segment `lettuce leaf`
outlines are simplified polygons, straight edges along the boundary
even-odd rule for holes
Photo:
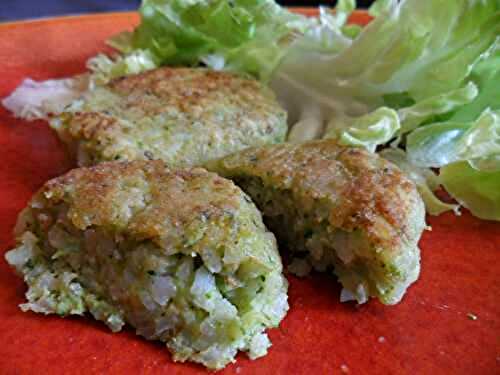
[[[445,203],[438,198],[434,193],[441,185],[440,176],[436,175],[431,169],[418,167],[408,160],[406,153],[402,150],[398,148],[389,148],[383,149],[379,155],[394,163],[412,179],[416,185],[419,192],[425,204],[427,213],[433,215],[437,215],[450,210],[457,212],[460,206],[456,204]]]
[[[500,110],[500,35],[497,35],[496,41],[486,53],[482,57],[474,67],[469,78],[479,88],[478,93],[474,100],[458,109],[454,112],[450,119],[454,121],[472,121],[476,119],[478,115],[488,108],[492,110]]]
[[[52,116],[60,113],[75,100],[88,90],[90,80],[88,73],[69,78],[49,80],[40,82],[27,78],[8,96],[1,100],[1,104],[16,117],[30,121],[38,119],[48,120]]]
[[[435,123],[417,129],[408,135],[406,145],[409,158],[415,165],[426,167],[441,167],[459,161],[463,161],[487,158],[493,155],[500,155],[500,111],[493,112],[487,108],[476,121],[468,123],[463,123],[447,122]]]
[[[87,60],[87,67],[91,73],[91,79],[93,84],[104,84],[117,77],[141,73],[141,72],[157,68],[158,64],[155,60],[154,56],[146,50],[136,50],[126,55],[112,58],[106,55],[100,54]]]
[[[429,183],[430,168],[443,168],[463,162],[478,173],[496,173],[500,168],[500,124],[498,120],[500,105],[500,4],[497,0],[408,0],[400,2],[393,0],[378,0],[369,11],[377,18],[352,38],[347,38],[334,23],[324,23],[294,40],[271,77],[271,84],[295,122],[290,133],[295,142],[316,137],[336,138],[339,143],[375,151],[382,148],[382,154],[391,158],[414,179],[430,213],[436,214],[457,207],[440,201],[432,192],[438,187]],[[454,170],[459,174],[459,169],[449,167],[445,174],[449,193],[474,213],[482,211],[479,200],[466,197],[481,184],[480,178],[468,181],[469,188],[459,191],[452,185]],[[387,151],[389,145],[400,148]],[[498,206],[492,205],[489,209],[498,210]],[[435,176],[434,184],[442,179]]]
[[[397,95],[405,96],[414,103],[444,94],[468,86],[467,78],[471,70],[485,52],[489,50],[499,34],[500,26],[499,6],[497,0],[446,0],[438,2],[427,0],[407,0],[395,6],[386,6],[379,16],[373,21],[350,43],[336,43],[337,48],[318,48],[325,43],[318,35],[326,34],[329,30],[332,39],[336,31],[325,24],[323,33],[308,33],[294,42],[273,75],[273,86],[278,93],[293,91],[296,96],[314,100],[321,105],[326,113],[325,118],[339,115],[363,115],[383,105],[391,105],[385,102],[385,97]]]
[[[440,177],[443,184],[447,191],[461,204],[471,211],[473,215],[483,219],[494,220],[500,220],[500,169],[493,171],[483,171],[475,169],[467,161],[462,161],[444,166],[440,171]]]
[[[402,123],[401,130],[402,133],[407,133],[413,130],[439,115],[452,112],[454,109],[459,108],[473,101],[478,96],[478,87],[472,82],[469,83],[463,87],[439,95],[424,99],[413,105],[399,109],[399,114]]]
[[[340,117],[333,117],[329,124],[327,132],[323,138],[336,138],[342,145],[362,147],[374,153],[376,148],[379,144],[384,144],[391,140],[400,128],[400,123],[398,115],[395,110],[385,107],[381,107],[376,110],[363,116],[352,119],[346,118],[342,121]]]
[[[152,54],[159,65],[196,65],[203,63],[213,68],[231,70],[264,78],[268,77],[279,61],[290,38],[306,29],[314,20],[291,12],[279,6],[273,0],[188,0],[144,0],[140,8],[141,24],[131,33],[122,33],[110,40],[110,44],[123,53],[127,54],[137,50],[144,50]]]

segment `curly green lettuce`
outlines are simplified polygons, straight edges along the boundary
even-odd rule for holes
[[[262,78],[267,78],[280,59],[290,38],[308,28],[314,21],[281,7],[271,0],[144,0],[139,10],[141,17],[141,24],[131,33],[127,32],[120,34],[109,41],[112,46],[127,55],[135,51],[146,51],[151,54],[157,65],[197,65],[201,63],[218,70],[223,69],[246,73]]]
[[[478,217],[499,220],[500,214],[500,199],[496,191],[500,191],[500,124],[498,120],[500,104],[500,2],[496,0],[408,0],[404,1],[378,0],[369,11],[376,18],[352,38],[346,38],[339,26],[333,22],[323,22],[315,30],[311,29],[292,43],[271,77],[271,84],[296,122],[289,134],[292,142],[321,137],[335,138],[342,144],[378,151],[398,164],[414,178],[425,201],[428,213],[437,214],[457,207],[440,201],[433,193],[441,183],[452,197]],[[431,183],[428,179],[431,167],[438,173]],[[386,147],[392,147],[395,151],[391,154]],[[464,180],[463,175],[471,176]]]
[[[364,28],[347,22],[356,5],[355,0],[339,0],[335,11],[321,6],[318,18],[308,18],[281,7],[272,0],[143,0],[140,10],[141,22],[133,32],[124,32],[110,39],[109,43],[122,54],[114,57],[99,55],[89,61],[90,87],[107,82],[114,77],[137,73],[163,65],[205,66],[252,76],[270,84],[287,111],[290,124],[288,141],[295,142],[324,137],[337,139],[339,143],[379,152],[398,164],[415,179],[430,214],[437,214],[457,207],[440,201],[433,192],[442,185],[452,197],[478,217],[500,221],[500,122],[500,0],[376,0],[368,12],[375,18]],[[4,102],[27,113],[44,113],[50,100],[44,92],[43,99],[25,107],[17,100]],[[65,97],[72,98],[75,90],[64,90]]]

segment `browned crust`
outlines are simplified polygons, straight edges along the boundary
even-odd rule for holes
[[[94,139],[98,142],[103,140],[103,137],[111,138],[113,133],[117,132],[119,128],[116,119],[104,115],[100,113],[92,112],[84,112],[75,114],[72,119],[72,124],[70,131],[73,136],[77,135],[81,138],[88,140]]]
[[[248,94],[252,96],[262,91],[263,87],[258,81],[243,78],[233,74],[202,69],[164,67],[136,75],[119,78],[109,83],[109,88],[119,94],[128,97],[128,105],[148,108],[148,100],[152,96],[162,100],[165,104],[174,106],[185,112],[189,112],[191,108],[209,101],[214,97],[225,95],[232,96],[234,100],[243,105],[245,100],[239,100],[239,96]],[[154,114],[163,108],[151,108]],[[147,95],[132,95],[135,93],[142,93]]]
[[[286,135],[286,112],[279,106],[272,91],[258,81],[225,72],[219,72],[198,68],[177,68],[163,67],[136,75],[119,78],[88,93],[78,106],[61,115],[64,125],[58,129],[61,136],[72,148],[79,148],[71,151],[79,155],[78,162],[80,166],[92,165],[102,161],[127,160],[162,159],[173,165],[182,166],[198,165],[204,162],[250,146],[275,142]],[[182,134],[181,141],[175,138],[177,134]]]
[[[113,228],[118,232],[125,230],[137,239],[161,237],[195,219],[222,217],[228,213],[233,213],[239,208],[243,194],[232,182],[200,168],[181,170],[172,170],[163,161],[136,161],[128,163],[118,162],[103,163],[93,167],[75,169],[65,175],[48,181],[34,197],[33,202],[41,201],[45,209],[65,202],[69,208],[68,215],[75,226],[81,230],[93,225]]]
[[[398,250],[405,243],[412,243],[416,245],[424,225],[423,203],[413,182],[393,164],[377,155],[358,148],[350,148],[339,146],[334,140],[318,140],[299,145],[285,144],[259,148],[251,148],[223,159],[215,169],[228,177],[247,176],[259,177],[264,184],[263,188],[270,187],[280,190],[291,190],[297,205],[306,210],[312,207],[311,202],[321,200],[330,224],[334,228],[350,231],[361,229],[375,246]]]

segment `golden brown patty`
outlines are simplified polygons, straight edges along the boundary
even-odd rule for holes
[[[243,78],[229,73],[211,71],[206,69],[176,68],[165,67],[132,76],[123,77],[90,91],[51,123],[61,137],[77,155],[79,166],[85,166],[115,160],[161,159],[174,166],[193,166],[248,147],[284,141],[287,129],[285,112],[278,104],[271,90],[255,80]]]
[[[109,226],[126,229],[141,237],[156,238],[169,233],[177,226],[184,224],[196,217],[203,215],[214,218],[237,210],[242,199],[239,188],[227,180],[201,168],[179,170],[171,169],[160,161],[138,161],[131,163],[120,162],[112,163],[105,163],[89,168],[74,169],[65,175],[50,181],[43,187],[41,195],[50,196],[49,205],[56,205],[63,202],[70,205],[69,215],[76,227],[84,229],[92,225]]]
[[[338,146],[333,140],[319,140],[298,145],[284,144],[258,148],[251,148],[209,164],[208,168],[232,179],[250,195],[264,215],[267,224],[282,242],[295,251],[308,251],[311,263],[321,269],[332,263],[346,291],[345,296],[353,295],[362,303],[368,295],[377,296],[385,303],[394,303],[400,300],[407,286],[417,278],[419,271],[419,252],[417,244],[425,225],[425,215],[423,203],[414,184],[396,166],[372,153],[360,149]]]
[[[143,337],[164,341],[177,361],[193,360],[211,368],[221,368],[233,360],[239,350],[247,352],[252,359],[266,354],[270,343],[264,329],[277,325],[287,312],[287,283],[281,272],[282,266],[274,236],[266,230],[259,212],[249,198],[230,181],[202,169],[172,170],[162,161],[108,162],[91,168],[76,169],[63,176],[50,181],[37,193],[20,216],[16,230],[18,246],[6,254],[6,259],[24,278],[29,287],[22,309],[48,314],[68,315],[89,313],[106,324],[115,332],[128,322]]]

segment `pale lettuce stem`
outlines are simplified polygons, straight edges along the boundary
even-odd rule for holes
[[[317,105],[310,105],[305,107],[301,114],[300,118],[292,127],[289,133],[288,137],[288,141],[294,143],[300,143],[305,141],[319,138],[322,134],[324,130],[324,122],[320,107]]]

